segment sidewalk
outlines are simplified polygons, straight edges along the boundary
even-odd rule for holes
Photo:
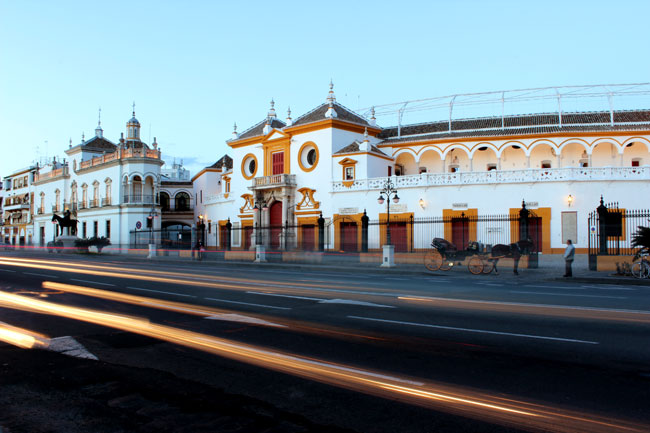
[[[540,255],[537,269],[519,268],[519,276],[513,275],[511,265],[499,264],[499,275],[492,274],[472,276],[464,265],[456,266],[448,271],[429,272],[421,263],[402,264],[389,268],[380,267],[381,255],[377,254],[377,262],[362,263],[357,260],[346,259],[346,255],[335,253],[326,253],[324,263],[286,262],[275,260],[272,254],[267,255],[268,261],[263,263],[241,260],[225,260],[220,252],[208,252],[203,260],[193,259],[189,254],[185,257],[178,255],[157,256],[150,259],[144,254],[111,254],[107,253],[86,255],[74,254],[74,257],[86,257],[90,260],[100,259],[108,261],[128,258],[130,262],[149,263],[191,263],[197,266],[225,266],[239,269],[254,268],[279,269],[301,271],[319,271],[349,273],[360,272],[370,272],[379,274],[408,275],[427,275],[433,277],[467,277],[479,279],[497,278],[503,281],[518,279],[531,279],[537,281],[561,281],[565,283],[580,283],[650,286],[650,279],[641,280],[628,276],[616,275],[612,272],[600,271],[589,271],[588,266],[588,257],[584,254],[576,256],[573,266],[573,278],[563,278],[565,264],[561,255]],[[63,257],[58,254],[53,255],[40,250],[24,250],[6,253],[8,256],[15,255],[50,257]]]

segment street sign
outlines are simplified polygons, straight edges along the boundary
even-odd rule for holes
[[[137,221],[135,226],[138,230],[142,228],[142,223],[139,221]]]

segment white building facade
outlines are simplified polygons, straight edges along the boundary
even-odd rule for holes
[[[34,177],[34,206],[33,229],[36,237],[34,245],[44,246],[61,234],[58,225],[53,223],[53,214],[63,217],[65,212],[69,211],[72,219],[77,219],[77,236],[81,238],[104,237],[109,239],[114,248],[127,248],[131,243],[131,231],[148,230],[146,224],[148,215],[160,214],[159,196],[162,160],[155,138],[151,146],[140,141],[140,124],[133,112],[133,116],[127,123],[127,137],[122,136],[116,144],[105,138],[100,123],[95,131],[95,136],[75,146],[70,145],[66,151],[67,159],[63,161],[56,161],[38,169]],[[160,218],[155,218],[153,229],[160,227]]]
[[[273,102],[265,119],[242,133],[235,132],[227,143],[232,152],[232,170],[220,172],[201,171],[194,179],[195,194],[199,186],[206,198],[196,213],[220,228],[206,243],[218,248],[227,245],[233,249],[250,250],[258,243],[281,249],[313,249],[317,240],[317,221],[322,215],[326,228],[326,250],[360,251],[362,219],[365,213],[371,220],[386,221],[387,206],[378,204],[377,197],[388,179],[398,191],[400,202],[390,206],[390,218],[403,221],[435,217],[448,218],[501,214],[512,215],[521,210],[523,200],[535,217],[540,232],[534,243],[543,254],[562,253],[566,239],[572,239],[580,251],[587,246],[587,217],[598,205],[601,195],[625,208],[647,207],[650,190],[650,110],[588,112],[507,116],[453,120],[387,128],[378,127],[373,113],[365,118],[338,104],[331,87],[326,102],[293,121],[289,112],[286,121],[278,119]],[[397,236],[410,252],[428,248],[431,238],[418,238],[411,227]],[[482,227],[466,227],[470,240],[483,241]],[[229,245],[221,239],[227,222],[232,223],[233,233]],[[452,242],[456,228],[444,227],[444,237]],[[369,244],[370,249],[378,249],[386,239],[380,236]],[[261,237],[258,229],[276,226]],[[350,232],[357,241],[346,242]]]

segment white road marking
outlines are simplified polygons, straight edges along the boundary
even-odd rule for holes
[[[523,285],[523,287],[539,288],[550,289],[556,289],[575,290],[583,290],[583,287],[569,286],[564,286],[544,285]]]
[[[612,286],[606,287],[593,286],[587,285],[583,285],[582,287],[591,289],[604,290],[613,290],[630,291],[634,291],[638,290],[636,288],[622,287],[610,287]]]
[[[215,315],[212,315],[204,318],[210,320],[218,320],[236,322],[250,323],[255,324],[269,326],[286,328],[285,325],[278,324],[260,319],[252,317],[245,316],[237,314],[219,314]]]
[[[148,292],[152,292],[157,293],[166,294],[184,297],[196,298],[197,296],[190,295],[172,292],[163,291],[148,289],[135,287],[127,286],[127,289],[143,291]]]
[[[320,298],[310,297],[291,295],[285,295],[281,294],[269,293],[250,291],[248,291],[245,293],[252,294],[268,296],[279,297],[297,299],[306,300],[321,301],[326,299],[324,298]]]
[[[376,307],[385,308],[398,308],[394,306],[378,304],[361,301],[350,300],[340,299],[332,299],[328,300],[322,300],[318,303],[325,304],[343,304],[356,305]]]
[[[98,360],[98,358],[87,350],[83,345],[78,342],[71,336],[64,336],[62,337],[53,338],[49,340],[48,350],[64,354],[69,356],[94,360]]]
[[[59,277],[57,276],[42,274],[37,273],[23,272],[24,274],[37,276],[41,276],[49,278],[58,279]]]
[[[411,322],[406,322],[383,319],[362,317],[358,316],[347,316],[348,318],[396,324],[442,329],[487,334],[511,336],[525,338],[549,340],[587,344],[599,344],[599,342],[563,338],[524,334],[503,332],[465,328],[451,327],[447,326],[426,324]]]
[[[5,272],[16,273],[16,271],[14,270],[10,270],[0,269],[1,272]]]
[[[408,278],[390,277],[385,277],[384,280],[389,280],[404,281],[408,281],[413,279]]]
[[[280,307],[267,305],[251,303],[227,300],[214,298],[204,298],[204,299],[213,301],[220,302],[245,305],[262,307],[275,309],[286,310],[291,310],[291,308],[285,307]]]
[[[475,284],[487,286],[502,287],[504,286],[504,284],[494,283],[486,283],[480,282]]]
[[[115,286],[115,284],[105,283],[87,280],[79,279],[71,279],[71,281],[74,281],[88,283],[101,285],[108,286]]]
[[[581,297],[598,298],[621,299],[629,299],[626,297],[615,296],[593,295],[572,294],[556,293],[543,292],[521,291],[510,291],[510,293],[525,294],[532,294],[545,295],[560,296]]]

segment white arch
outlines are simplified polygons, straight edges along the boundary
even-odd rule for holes
[[[456,143],[446,147],[443,153],[442,159],[445,160],[447,155],[453,150],[458,149],[462,150],[468,157],[469,159],[473,159],[472,158],[468,149],[464,145]]]
[[[129,176],[129,181],[132,182],[133,182],[136,177],[139,177],[141,182],[143,178],[143,175],[138,172],[134,172],[136,173],[131,173]]]
[[[439,158],[443,160],[443,153],[439,148],[432,146],[424,146],[418,153],[418,157],[417,161],[419,162],[419,161],[424,154],[429,151],[433,151],[438,154]]]
[[[415,161],[418,161],[418,157],[416,153],[413,149],[409,148],[401,148],[394,152],[393,155],[394,160],[397,160],[398,156],[405,153],[409,154],[413,157]]]
[[[498,149],[497,153],[497,157],[501,158],[502,155],[505,150],[509,148],[513,148],[514,150],[521,150],[523,151],[525,156],[526,156],[526,147],[522,142],[513,140],[503,143],[503,145]],[[518,146],[520,148],[518,149],[514,149],[514,146]]]
[[[581,139],[575,138],[570,138],[561,143],[558,149],[560,154],[565,147],[573,143],[577,144],[583,147],[587,154],[591,154],[592,149],[586,141]]]
[[[619,155],[623,154],[623,153],[625,146],[620,144],[619,142],[614,139],[605,137],[606,138],[601,138],[594,140],[591,144],[591,146],[588,152],[590,155],[593,151],[594,148],[600,144],[607,143],[611,144],[616,149],[617,149]]]
[[[556,143],[550,140],[546,139],[539,139],[530,145],[530,147],[524,149],[525,152],[527,157],[531,156],[532,152],[533,149],[541,145],[547,145],[551,147],[554,151],[558,152],[558,147]]]
[[[483,142],[476,144],[470,151],[469,155],[470,159],[473,159],[475,153],[479,151],[479,149],[483,147],[487,147],[489,149],[493,150],[495,156],[499,157],[499,149],[493,144],[489,142]]]
[[[635,142],[633,143],[640,142],[645,143],[646,146],[648,151],[650,152],[650,140],[644,137],[631,137],[623,142],[621,147],[622,147],[623,151],[627,145],[631,142]]]

